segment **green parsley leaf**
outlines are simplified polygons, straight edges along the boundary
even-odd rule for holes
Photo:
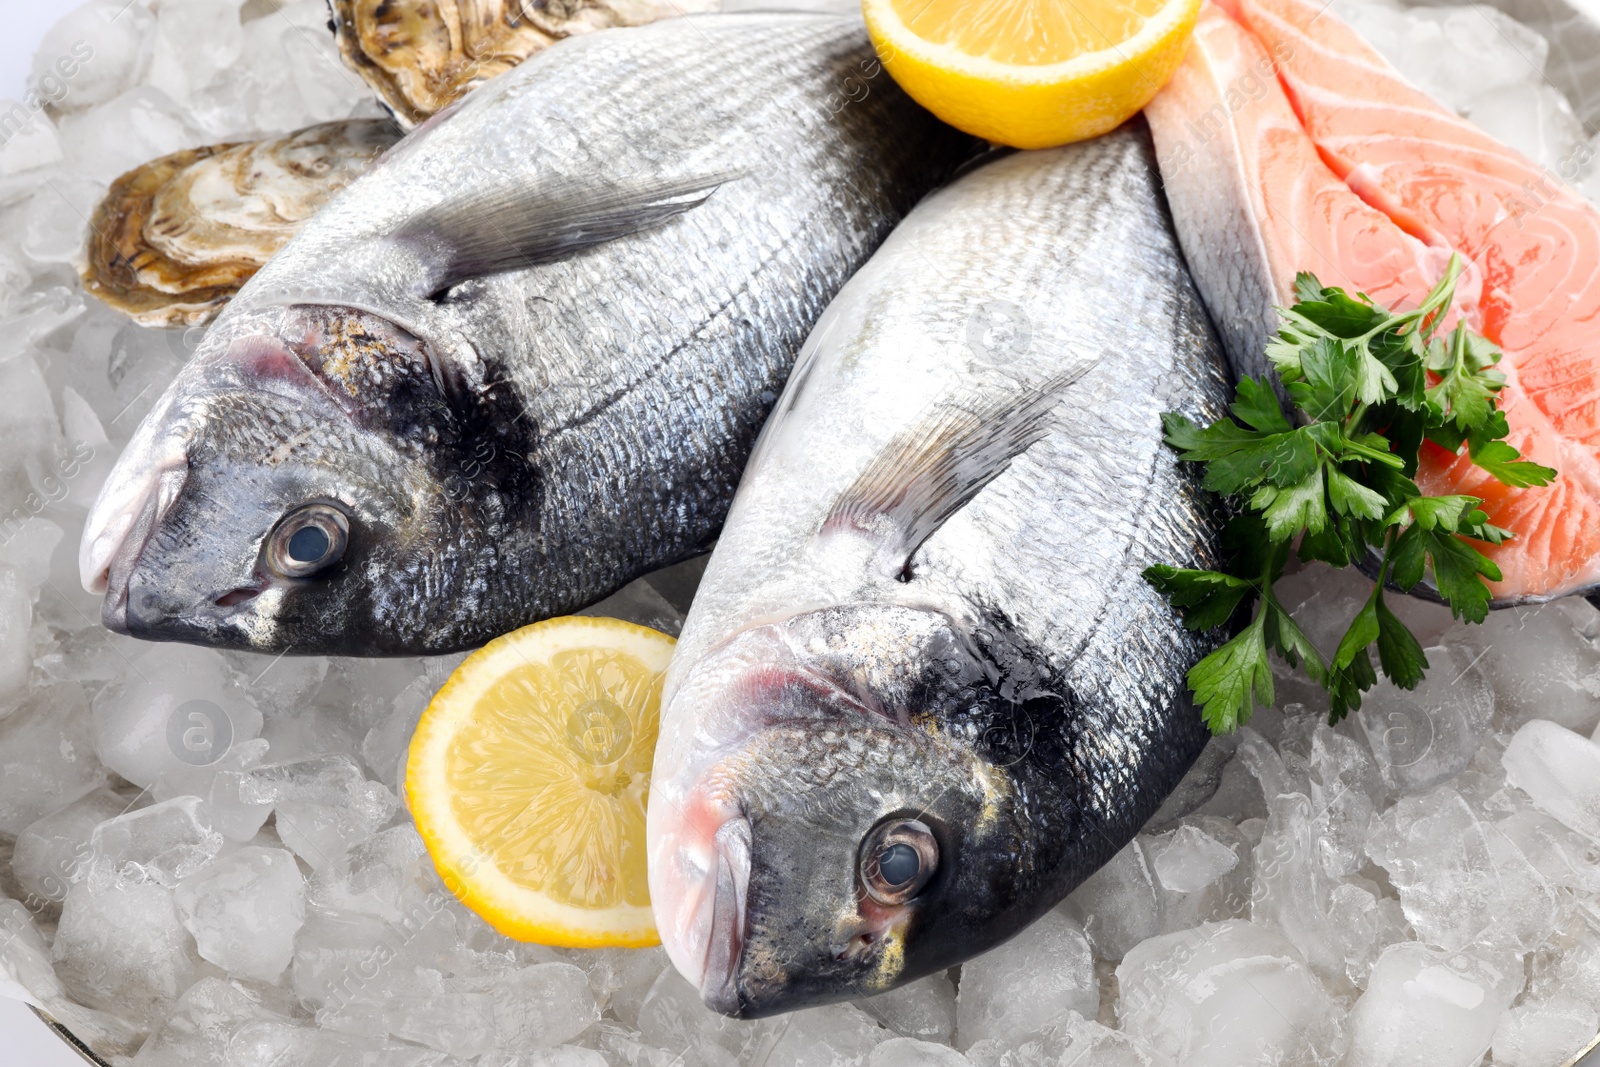
[[[1302,303],[1318,301],[1322,299],[1324,291],[1320,282],[1314,274],[1302,271],[1297,273],[1293,286],[1297,302]]]
[[[1419,641],[1386,605],[1380,585],[1375,588],[1377,595],[1374,607],[1379,628],[1377,644],[1380,665],[1385,675],[1398,687],[1408,690],[1416,689],[1429,665]]]
[[[1495,411],[1495,397],[1505,380],[1502,373],[1488,369],[1501,358],[1499,350],[1480,338],[1475,341],[1469,339],[1470,332],[1464,324],[1458,324],[1447,343],[1435,342],[1427,361],[1427,368],[1439,376],[1439,382],[1426,390],[1426,397],[1459,429],[1470,430],[1485,423]]]
[[[1501,440],[1488,440],[1480,443],[1473,441],[1469,447],[1469,454],[1474,464],[1486,471],[1503,484],[1515,488],[1549,485],[1555,478],[1556,470],[1520,458],[1520,451]]]
[[[1164,565],[1154,565],[1143,571],[1143,577],[1183,612],[1185,625],[1192,630],[1206,630],[1224,624],[1248,594],[1255,592],[1256,586],[1247,580],[1216,571],[1180,569]]]
[[[1237,386],[1236,399],[1229,409],[1239,421],[1263,433],[1274,434],[1291,432],[1294,428],[1282,412],[1279,402],[1270,384],[1264,380],[1242,377]]]
[[[1187,674],[1187,680],[1211,732],[1218,735],[1232,732],[1249,719],[1257,701],[1270,707],[1275,698],[1272,676],[1264,638],[1264,616],[1258,615],[1241,633],[1199,661]]]
[[[1463,263],[1453,256],[1444,275],[1416,309],[1399,313],[1322,283],[1309,272],[1295,276],[1293,307],[1279,309],[1281,327],[1265,351],[1297,413],[1299,425],[1285,416],[1269,380],[1242,379],[1230,415],[1204,427],[1177,413],[1162,417],[1167,442],[1186,461],[1205,463],[1204,483],[1237,509],[1223,532],[1224,569],[1204,570],[1151,566],[1143,576],[1175,606],[1190,629],[1201,632],[1243,623],[1242,629],[1191,669],[1188,682],[1212,731],[1228,732],[1249,719],[1256,704],[1274,700],[1269,654],[1304,672],[1328,693],[1330,723],[1356,709],[1381,672],[1403,688],[1415,688],[1429,666],[1422,646],[1385,602],[1385,584],[1409,591],[1428,578],[1457,617],[1477,622],[1485,618],[1499,569],[1475,545],[1502,543],[1513,534],[1490,523],[1479,498],[1463,495],[1424,496],[1414,480],[1424,440],[1457,455],[1465,445],[1472,463],[1514,490],[1549,485],[1557,472],[1525,459],[1505,440],[1510,431],[1497,399],[1506,377],[1496,369],[1501,351],[1462,323],[1439,337]],[[1369,598],[1350,621],[1331,660],[1325,660],[1276,597],[1273,588],[1295,550],[1302,561],[1319,560],[1341,567],[1377,558],[1379,578]]]
[[[1301,350],[1300,361],[1302,378],[1286,384],[1286,389],[1298,408],[1313,422],[1341,420],[1350,412],[1356,391],[1356,359],[1341,341],[1330,337],[1320,337]]]
[[[1335,511],[1342,515],[1350,515],[1370,519],[1381,519],[1387,511],[1387,501],[1383,494],[1366,486],[1337,468],[1330,466],[1327,471],[1329,501]]]

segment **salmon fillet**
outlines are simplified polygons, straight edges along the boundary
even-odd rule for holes
[[[1600,220],[1600,212],[1559,180],[1407,83],[1374,49],[1321,5],[1299,0],[1225,0],[1226,7],[1208,6],[1184,66],[1148,109],[1185,253],[1225,244],[1214,200],[1233,193],[1206,176],[1166,172],[1194,137],[1187,126],[1222,104],[1229,130],[1190,154],[1218,158],[1237,174],[1264,252],[1261,264],[1279,301],[1286,303],[1294,272],[1301,269],[1395,307],[1416,306],[1453,252],[1468,260],[1454,310],[1504,350],[1501,404],[1512,431],[1507,441],[1530,459],[1558,469],[1554,485],[1521,490],[1507,488],[1459,456],[1425,443],[1417,480],[1425,493],[1463,493],[1483,498],[1490,521],[1517,534],[1502,546],[1479,546],[1502,568],[1502,580],[1490,586],[1499,604],[1549,599],[1600,585]],[[1276,76],[1272,88],[1234,108],[1228,99],[1262,60]],[[1221,295],[1215,304],[1199,263],[1192,264],[1213,314],[1242,316],[1244,298]],[[1263,357],[1239,350],[1238,372],[1257,373]],[[1366,211],[1341,205],[1334,226],[1327,206],[1353,201]]]

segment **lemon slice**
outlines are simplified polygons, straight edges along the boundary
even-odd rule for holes
[[[1202,0],[863,0],[868,30],[886,68],[908,94],[943,120],[967,132],[1018,148],[1043,148],[1096,136],[1115,128],[1144,106],[1171,76],[1183,58]]]
[[[658,944],[646,885],[645,812],[663,676],[676,642],[660,632],[614,619],[565,617],[534,624],[493,641],[467,658],[435,696],[419,722],[408,755],[405,791],[420,834],[446,886],[501,933],[517,939],[567,947],[642,946]]]

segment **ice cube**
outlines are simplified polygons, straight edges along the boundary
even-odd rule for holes
[[[1270,814],[1263,837],[1253,855],[1254,880],[1250,918],[1261,927],[1282,932],[1300,951],[1313,969],[1323,978],[1336,978],[1344,974],[1345,962],[1328,919],[1328,900],[1334,881],[1326,872],[1319,858],[1320,830],[1310,799],[1301,793],[1288,793],[1269,799]]]
[[[489,999],[494,1049],[516,1051],[560,1044],[577,1038],[599,1018],[600,1012],[589,986],[587,975],[581,968],[566,962],[549,962],[519,969],[493,980]]]
[[[1305,761],[1286,762],[1264,735],[1249,727],[1238,730],[1237,758],[1259,782],[1262,796],[1269,801],[1276,796],[1294,793],[1306,794],[1309,789],[1309,768]]]
[[[235,743],[258,737],[263,720],[233,678],[223,657],[211,650],[180,644],[157,644],[128,664],[125,675],[96,694],[93,707],[96,752],[107,766],[136,785],[151,788],[164,773],[211,767],[223,759]]]
[[[1050,911],[1011,940],[963,965],[957,999],[957,1047],[964,1049],[981,1040],[1037,1030],[1065,1010],[1073,1010],[1088,1017],[1098,1013],[1100,995],[1091,947],[1080,926],[1057,911]]]
[[[493,1012],[490,994],[483,990],[465,986],[434,968],[412,967],[388,975],[383,1000],[385,1026],[394,1036],[433,1048],[460,1058],[474,1057],[494,1049]]]
[[[955,986],[943,972],[930,975],[885,993],[853,1002],[856,1006],[902,1037],[914,1038],[921,1042],[949,1043],[955,1028],[957,1011]]]
[[[272,17],[246,22],[246,56],[255,58],[252,68],[254,122],[261,129],[285,130],[346,117],[383,117],[372,92],[342,64],[331,35],[326,32],[327,9],[323,4],[303,1],[281,5]]]
[[[879,1026],[863,1012],[847,1004],[835,1004],[796,1012],[787,1017],[787,1026],[769,1054],[767,1063],[790,1065],[794,1067],[841,1067],[863,1064],[877,1046],[893,1038],[891,1032]]]
[[[356,845],[316,872],[311,883],[311,900],[320,906],[341,911],[371,914],[392,922],[398,922],[406,910],[406,889],[414,884],[419,863],[425,863],[425,848],[414,827],[408,823],[387,829]]]
[[[1507,88],[1542,73],[1548,52],[1548,42],[1539,34],[1488,5],[1445,6],[1433,11],[1423,7],[1396,10],[1397,5],[1352,4],[1349,9],[1354,24],[1407,78],[1446,105],[1461,112],[1480,91]],[[1467,71],[1444,60],[1445,55],[1471,55],[1484,67],[1476,81]]]
[[[176,901],[183,924],[195,939],[199,955],[234,975],[268,984],[275,983],[288,965],[293,953],[294,939],[304,920],[305,884],[292,854],[285,850],[247,846],[223,858],[177,885]]]
[[[1512,955],[1499,956],[1477,949],[1454,954],[1416,942],[1401,942],[1386,949],[1372,970],[1367,987],[1349,1016],[1350,1046],[1346,1067],[1472,1067],[1488,1048],[1501,1016],[1521,988],[1523,975],[1519,961]]]
[[[1147,854],[1157,857],[1156,871],[1160,885],[1161,933],[1195,927],[1202,922],[1247,917],[1251,906],[1252,847],[1232,822],[1215,816],[1190,815],[1173,830],[1144,840]],[[1193,887],[1186,890],[1174,886]]]
[[[1561,603],[1491,612],[1483,624],[1467,629],[1464,644],[1479,651],[1479,665],[1495,690],[1495,728],[1511,731],[1533,719],[1548,719],[1587,735],[1600,723],[1600,650],[1583,631],[1595,609],[1579,601],[1574,607]]]
[[[397,930],[374,916],[341,913],[308,906],[300,936],[296,940],[291,972],[292,990],[306,1008],[319,1013],[319,1020],[340,1022],[340,1028],[357,1032],[372,1032],[357,1025],[379,1009],[380,978],[393,961],[409,931]]]
[[[348,756],[327,756],[271,765],[253,770],[241,791],[243,800],[274,803],[276,829],[281,839],[317,871],[337,861],[347,849],[367,839],[394,814],[399,802],[383,784],[366,780],[359,766]]]
[[[48,73],[62,81],[65,89],[53,106],[59,111],[80,111],[105,103],[137,83],[146,63],[145,42],[155,20],[142,4],[129,4],[114,0],[92,0],[68,12],[47,31],[35,52],[30,81],[37,86]]]
[[[1312,733],[1309,760],[1310,799],[1314,812],[1317,857],[1325,873],[1335,879],[1354,873],[1366,864],[1365,845],[1372,818],[1382,805],[1387,792],[1380,771],[1366,748],[1319,722]]]
[[[404,769],[413,732],[423,712],[439,686],[426,676],[416,679],[396,697],[388,714],[367,732],[361,746],[362,760],[378,779],[397,794],[403,790]]]
[[[988,1039],[967,1050],[968,1060],[977,1067],[1173,1067],[1143,1040],[1070,1012],[1040,1031],[1006,1040]]]
[[[519,1054],[502,1054],[492,1053],[480,1058],[479,1067],[608,1067],[608,1061],[599,1051],[575,1045],[562,1045],[547,1049],[541,1049]]]
[[[1152,1046],[1158,1054],[1186,1067],[1237,1067],[1286,1063],[1335,1064],[1342,1051],[1336,1004],[1290,944],[1281,935],[1240,919],[1155,937],[1139,944],[1124,957],[1116,972],[1121,996],[1118,1011],[1122,1030]]]
[[[56,976],[48,947],[27,909],[18,901],[0,898],[0,995],[5,995],[7,978],[17,984],[36,1002],[45,1002],[62,995],[62,987]]]
[[[89,860],[82,868],[86,882],[97,891],[109,892],[149,882],[170,888],[206,867],[223,847],[223,837],[211,829],[205,802],[193,797],[180,797],[121,815],[99,825],[91,834]]]
[[[140,1050],[134,1061],[135,1067],[208,1067],[231,1062],[228,1057],[230,1040],[236,1030],[248,1022],[269,1018],[271,1014],[262,1003],[259,995],[245,989],[239,984],[220,977],[208,976],[200,979],[183,992],[169,1016]]]
[[[16,712],[0,721],[0,834],[17,835],[30,824],[88,794],[106,781],[105,769],[95,757],[87,713],[88,701],[82,687],[68,681],[40,687],[26,698]]]
[[[1121,959],[1129,948],[1160,931],[1161,919],[1158,890],[1141,841],[1136,838],[1080,884],[1062,903],[1060,911],[1081,926],[1098,956],[1110,960]]]
[[[25,103],[12,100],[0,100],[0,112],[12,117],[20,112],[29,116],[19,125],[7,124],[12,134],[0,147],[0,176],[14,175],[59,162],[63,156],[55,126],[43,111],[34,111]]]
[[[312,710],[316,693],[328,675],[330,659],[316,656],[271,655],[234,651],[223,653],[235,670],[253,701],[263,712],[274,716],[303,715]]]
[[[1543,187],[1535,184],[1529,192],[1532,197],[1552,197],[1560,183],[1552,177],[1570,164],[1574,150],[1585,141],[1584,129],[1564,95],[1537,75],[1532,75],[1510,86],[1477,93],[1467,104],[1465,113],[1473,123],[1498,140],[1543,166],[1550,175]],[[1544,201],[1540,198],[1533,200],[1535,208]]]
[[[1492,1057],[1495,1067],[1545,1067],[1566,1062],[1578,1051],[1586,1047],[1600,1028],[1600,1017],[1593,1006],[1571,997],[1558,997],[1545,1001],[1526,1001],[1503,1015],[1492,1037]]]
[[[1152,859],[1151,867],[1163,888],[1185,894],[1196,893],[1214,883],[1237,866],[1240,861],[1234,850],[1191,823],[1151,839],[1146,848]]]
[[[104,185],[145,162],[203,142],[204,136],[166,93],[147,85],[138,85],[91,111],[63,116],[58,125],[68,167]]]
[[[262,1019],[243,1023],[227,1043],[226,1067],[364,1067],[456,1067],[460,1062],[429,1049],[387,1040],[354,1037],[281,1019]]]
[[[641,1039],[648,1044],[682,1057],[682,1062],[732,1066],[753,1049],[767,1025],[731,1019],[712,1012],[703,1004],[698,993],[676,969],[668,967],[656,980],[639,1008],[638,1025]],[[775,1052],[768,1062],[789,1063],[791,1059],[775,1057]],[[796,1013],[788,1017],[791,1025],[805,1013]]]
[[[1538,1000],[1571,995],[1586,1003],[1600,1005],[1600,919],[1579,906],[1569,908],[1562,916],[1555,933],[1531,956],[1529,966],[1529,996]]]
[[[1492,733],[1486,737],[1466,770],[1447,784],[1455,789],[1482,818],[1496,820],[1521,810],[1532,810],[1533,804],[1526,795],[1507,783],[1502,762],[1511,734]]]
[[[1502,758],[1508,782],[1528,794],[1534,804],[1571,828],[1591,838],[1600,839],[1600,745],[1557,724],[1535,719],[1518,728]]]
[[[882,1043],[872,1049],[865,1062],[867,1067],[970,1067],[970,1062],[965,1056],[946,1045],[904,1037],[896,1037]]]
[[[70,884],[78,879],[91,854],[90,839],[95,827],[125,812],[129,806],[128,800],[102,787],[63,808],[32,823],[18,836],[12,859],[12,868],[21,887],[27,894],[26,902],[35,910],[47,909],[53,912],[64,898]]]
[[[1385,868],[1398,892],[1406,917],[1424,941],[1452,952],[1477,941],[1529,950],[1549,936],[1556,919],[1556,892],[1506,836],[1480,820],[1455,791],[1442,787],[1430,793],[1402,799],[1378,819],[1366,848],[1374,861]]]
[[[151,880],[98,889],[87,881],[73,886],[65,898],[53,950],[58,975],[71,995],[83,1004],[116,1013],[147,1029],[163,1018],[178,995],[190,984],[196,961],[191,940],[179,918],[171,889]]]
[[[31,631],[33,620],[33,584],[24,578],[15,567],[0,565],[0,700],[8,700],[27,687],[34,660]]]
[[[1400,793],[1420,793],[1457,775],[1467,767],[1487,731],[1494,713],[1494,693],[1471,645],[1435,646],[1424,650],[1430,666],[1424,679],[1415,690],[1403,691],[1384,678],[1364,696],[1358,720],[1386,782]]]
[[[238,63],[244,43],[238,3],[233,0],[165,0],[157,9],[157,25],[150,68],[144,82],[159,89],[190,110],[204,106],[204,92],[219,74]]]
[[[1406,938],[1409,931],[1400,903],[1390,897],[1379,897],[1373,890],[1359,884],[1348,882],[1335,886],[1330,893],[1327,916],[1334,946],[1343,957],[1345,977],[1357,988],[1365,987],[1373,965],[1388,946]]]
[[[1600,896],[1600,843],[1577,833],[1550,816],[1538,811],[1526,810],[1510,815],[1495,824],[1495,829],[1506,836],[1539,872],[1552,884],[1591,896]]]
[[[0,447],[0,485],[26,494],[30,488],[27,471],[43,472],[55,459],[60,442],[59,431],[49,388],[35,359],[23,355],[0,360]],[[61,300],[71,314],[81,309],[80,296],[70,294]],[[31,506],[25,497],[20,508],[24,516],[37,513],[41,506],[36,499]],[[18,516],[17,509],[7,508],[7,516],[13,533]],[[74,191],[66,186],[64,194],[53,194],[58,200]],[[39,575],[28,575],[33,584],[38,584]]]
[[[1275,584],[1274,593],[1325,658],[1331,658],[1350,623],[1363,607],[1371,594],[1373,582],[1354,568],[1336,569],[1322,563],[1312,563],[1293,574],[1286,575]]]
[[[263,738],[236,742],[221,759],[209,766],[166,771],[149,792],[159,800],[185,795],[199,796],[207,801],[214,828],[230,841],[246,842],[255,837],[272,811],[272,803],[255,800],[249,779],[250,773],[269,752],[268,744]]]
[[[597,1001],[630,1028],[636,1027],[640,1005],[663,970],[671,966],[663,950],[659,948],[639,949],[598,949],[584,952],[580,961],[589,973],[591,989],[595,992]]]

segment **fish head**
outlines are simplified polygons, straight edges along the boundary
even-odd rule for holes
[[[381,316],[348,308],[295,306],[228,322],[211,333],[136,432],[91,510],[79,555],[84,587],[105,593],[103,619],[108,628],[140,638],[306,654],[410,652],[427,643],[465,645],[481,638],[438,623],[437,604],[455,591],[472,591],[471,576],[493,550],[492,533],[473,521],[487,506],[460,455],[459,419],[439,386],[423,341]],[[418,628],[431,619],[436,631],[419,640]]]
[[[750,1018],[876,994],[962,961],[1010,937],[1060,898],[1039,872],[1044,852],[1028,795],[1008,772],[1021,737],[998,738],[992,716],[960,705],[991,700],[995,672],[949,618],[941,612],[878,605],[827,608],[742,632],[688,670],[669,700],[694,712],[693,734],[662,737],[648,811],[650,890],[660,935],[673,962],[715,1011]]]

